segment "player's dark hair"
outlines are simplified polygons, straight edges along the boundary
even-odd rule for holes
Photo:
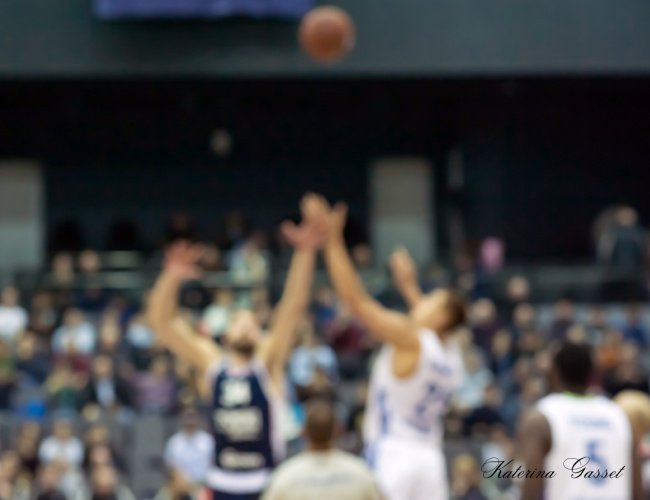
[[[592,376],[594,369],[594,363],[590,347],[587,344],[564,341],[556,352],[553,361],[553,365],[562,383],[566,385],[568,389],[586,389]]]
[[[456,291],[452,290],[448,290],[447,307],[449,314],[449,322],[446,329],[452,331],[465,323],[467,318],[467,301],[463,295]]]
[[[331,443],[334,434],[336,419],[333,404],[324,398],[315,398],[308,401],[305,406],[306,421],[305,424],[305,433],[306,437],[311,444],[322,447],[327,446]]]

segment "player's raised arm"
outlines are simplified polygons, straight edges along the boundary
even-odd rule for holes
[[[150,294],[147,306],[146,315],[148,322],[165,347],[203,373],[213,361],[220,356],[220,350],[214,342],[196,333],[188,323],[178,315],[178,296],[181,285],[184,281],[198,277],[200,273],[196,264],[202,253],[202,247],[185,241],[181,241],[173,244],[167,252],[163,269]]]
[[[370,296],[363,285],[354,267],[345,245],[343,230],[345,225],[347,210],[346,206],[338,203],[332,210],[322,198],[320,200],[319,217],[327,221],[327,241],[325,245],[325,258],[328,270],[337,292],[353,313],[368,329],[377,338],[401,348],[412,349],[419,349],[419,341],[416,333],[417,329],[415,324],[409,316],[387,309]]]
[[[305,314],[310,300],[317,251],[322,245],[325,238],[323,229],[315,219],[310,220],[308,213],[313,200],[314,195],[307,194],[301,202],[302,222],[298,226],[290,222],[285,222],[281,228],[284,236],[294,249],[282,296],[275,309],[269,334],[260,347],[259,353],[273,377],[283,377],[285,367],[295,342],[296,326]]]
[[[394,285],[410,309],[416,306],[423,299],[423,294],[418,282],[417,275],[417,267],[408,251],[404,247],[400,247],[392,253],[389,263]]]

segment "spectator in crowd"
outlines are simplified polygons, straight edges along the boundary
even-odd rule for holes
[[[0,411],[10,410],[11,404],[11,398],[16,382],[16,375],[15,362],[12,350],[7,341],[0,341]]]
[[[198,496],[198,488],[192,484],[180,470],[176,469],[170,469],[167,474],[167,480],[164,486],[158,492],[154,498],[154,500],[195,500]]]
[[[37,495],[35,500],[68,500],[60,488],[60,483],[59,468],[54,464],[50,464],[42,467],[39,472],[38,477]]]
[[[176,383],[170,370],[170,361],[166,355],[158,355],[152,361],[148,371],[135,374],[132,384],[133,384],[135,405],[137,409],[143,412],[166,414],[170,413],[174,409],[176,402],[175,395],[177,387]]]
[[[31,496],[31,485],[30,478],[25,473],[22,468],[19,455],[14,450],[6,450],[0,456],[0,498],[5,498],[13,500],[30,500]]]
[[[481,492],[479,467],[474,457],[469,454],[461,454],[454,459],[452,467],[452,472],[451,491],[453,500],[487,500],[486,496]]]
[[[643,264],[645,259],[646,245],[646,232],[639,224],[637,211],[627,205],[617,208],[612,219],[601,232],[597,244],[597,254],[600,262],[623,270],[638,270]]]
[[[516,307],[521,304],[528,303],[531,297],[530,283],[526,277],[518,275],[515,275],[507,280],[505,292],[505,300],[499,309],[503,318],[511,318]]]
[[[16,350],[16,368],[18,373],[21,377],[23,382],[29,384],[40,385],[44,383],[48,375],[50,368],[50,360],[47,354],[38,343],[35,334],[27,330],[20,338]]]
[[[461,386],[454,396],[454,406],[463,413],[467,413],[483,404],[485,391],[488,385],[492,383],[493,379],[493,375],[486,367],[482,356],[479,350],[475,348],[464,354],[464,359],[466,375]]]
[[[332,386],[338,381],[338,368],[336,356],[330,347],[321,342],[318,338],[313,328],[313,323],[305,319],[300,326],[300,344],[294,351],[289,362],[289,378],[295,386],[299,399],[303,401],[317,395],[324,395],[330,393]]]
[[[131,359],[134,366],[137,371],[142,371],[147,369],[152,358],[153,354],[153,349],[156,344],[156,341],[154,333],[147,323],[142,313],[136,313],[130,320],[126,332],[125,339],[131,355]]]
[[[206,244],[204,248],[204,252],[200,261],[202,268],[211,272],[224,271],[224,264],[221,252],[217,246],[213,244]]]
[[[632,303],[627,306],[626,311],[626,321],[623,327],[623,337],[626,342],[632,342],[643,348],[647,347],[648,343],[647,331],[642,321],[641,310],[638,304]]]
[[[165,446],[164,457],[166,466],[172,471],[177,470],[194,486],[202,485],[214,456],[214,440],[211,434],[201,428],[201,418],[199,412],[193,408],[188,408],[183,411],[181,418],[181,429],[169,438]],[[171,478],[174,479],[174,473]]]
[[[91,475],[91,481],[89,494],[82,491],[72,500],[136,500],[134,495],[128,487],[120,482],[118,474],[115,468],[109,465],[101,465],[94,468]]]
[[[490,383],[484,388],[483,400],[482,404],[472,409],[464,420],[464,433],[467,437],[471,435],[478,436],[490,436],[492,429],[496,426],[501,426],[503,422],[500,411],[503,400],[502,392],[498,385],[494,383]]]
[[[54,368],[45,381],[45,388],[48,399],[48,404],[50,408],[60,411],[73,411],[77,406],[77,391],[79,387],[79,380],[66,360],[59,360],[54,363]]]
[[[490,368],[495,377],[500,381],[510,376],[511,371],[514,365],[516,357],[514,351],[511,334],[507,329],[502,329],[497,332],[493,338],[490,353]]]
[[[337,300],[334,291],[329,286],[321,286],[316,291],[314,295],[313,311],[316,329],[320,331],[326,331],[330,324],[337,317]]]
[[[64,317],[62,326],[55,330],[52,340],[52,351],[56,356],[68,359],[77,370],[86,371],[89,366],[91,357],[94,351],[96,343],[96,332],[94,326],[86,320],[84,313],[80,309],[72,308],[66,311]]]
[[[125,365],[131,360],[127,348],[126,343],[122,341],[121,330],[116,319],[109,317],[104,317],[100,323],[98,340],[95,354],[108,356],[113,359],[114,365],[119,368]]]
[[[53,257],[51,269],[52,273],[52,281],[54,285],[65,289],[72,285],[75,278],[74,265],[74,260],[71,254],[64,252],[60,252]]]
[[[367,371],[365,366],[370,349],[370,338],[363,327],[351,313],[348,307],[343,304],[339,304],[334,317],[329,323],[326,328],[328,343],[335,353],[341,368],[341,375],[348,379],[357,379],[365,375]]]
[[[21,332],[27,327],[28,321],[28,313],[20,304],[20,298],[18,290],[14,287],[10,286],[3,289],[0,295],[0,342],[5,342],[11,346],[15,345]]]
[[[336,418],[332,404],[323,400],[313,400],[306,405],[305,435],[307,442],[307,450],[283,463],[272,475],[267,489],[263,496],[263,500],[332,500],[380,500],[382,497],[369,469],[362,460],[350,454],[335,449],[333,444],[336,428]]]
[[[620,359],[615,366],[605,373],[603,381],[603,385],[606,392],[613,396],[625,390],[636,390],[646,393],[650,392],[648,373],[643,368],[641,363],[639,349],[637,343],[626,343],[621,346],[620,353]]]
[[[31,296],[31,305],[29,313],[29,327],[40,339],[48,339],[55,328],[58,316],[54,303],[54,299],[52,293],[46,290],[38,290]]]
[[[575,311],[573,303],[568,298],[564,298],[555,303],[553,311],[554,317],[547,334],[547,338],[549,342],[562,341],[566,338],[567,331],[574,323],[574,317]]]
[[[24,471],[29,474],[30,478],[35,478],[39,464],[38,450],[41,431],[39,424],[33,421],[28,421],[21,426],[15,444],[15,449],[20,459],[21,465]]]
[[[97,356],[93,362],[92,375],[80,392],[79,399],[79,406],[83,411],[90,405],[101,408],[110,413],[118,413],[122,410],[127,409],[132,407],[132,400],[131,391],[128,383],[115,373],[112,359],[106,356]]]
[[[266,282],[269,270],[266,258],[262,252],[263,236],[259,233],[255,233],[237,248],[233,250],[230,260],[230,265],[229,267],[232,278],[236,283],[245,283],[262,284]]]
[[[602,343],[609,328],[607,321],[606,313],[603,307],[597,305],[590,308],[588,317],[585,326],[586,338],[588,343],[592,346],[596,346]]]
[[[215,340],[219,341],[222,336],[225,332],[229,323],[231,314],[234,308],[234,295],[232,289],[222,288],[215,291],[213,295],[213,302],[204,310],[201,321],[201,329]]]
[[[250,230],[249,224],[242,212],[234,211],[225,215],[223,226],[220,231],[218,238],[219,247],[225,250],[230,250],[242,243],[247,236]]]
[[[83,447],[82,443],[78,438],[74,436],[71,422],[65,418],[58,418],[53,425],[53,431],[51,435],[43,440],[39,448],[39,459],[42,463],[47,464],[55,462],[60,462],[69,467],[80,468],[83,458]]]
[[[110,465],[123,472],[126,471],[126,465],[121,455],[111,443],[110,433],[109,429],[105,425],[95,424],[85,433],[84,444],[85,449],[83,463],[83,467],[85,471],[91,471],[96,465]]]
[[[485,352],[489,352],[493,337],[500,328],[500,324],[494,302],[488,298],[483,298],[476,301],[472,306],[470,318],[474,342]]]

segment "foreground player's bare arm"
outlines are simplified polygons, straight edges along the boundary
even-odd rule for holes
[[[415,350],[419,349],[419,341],[416,332],[416,326],[409,316],[385,308],[366,291],[354,267],[345,245],[343,234],[346,217],[346,206],[338,204],[332,211],[322,198],[320,202],[319,216],[327,220],[327,241],[325,247],[325,260],[336,291],[358,319],[365,325],[372,334],[382,341],[390,343],[400,348]]]
[[[283,382],[285,367],[295,343],[297,326],[300,320],[304,317],[310,300],[314,274],[316,255],[324,240],[323,229],[315,218],[310,218],[309,213],[313,207],[314,195],[307,194],[301,202],[302,222],[299,227],[290,222],[285,222],[281,229],[288,242],[294,247],[294,251],[282,296],[275,309],[270,332],[260,347],[259,353],[271,375],[278,382]]]
[[[178,296],[181,285],[186,280],[198,277],[199,273],[196,263],[203,251],[200,246],[181,241],[173,244],[167,252],[164,268],[151,292],[147,306],[146,315],[148,322],[165,347],[204,374],[210,364],[221,355],[221,351],[214,342],[198,334],[178,313]]]
[[[423,294],[417,279],[417,267],[410,254],[404,247],[400,247],[392,253],[389,263],[394,285],[407,304],[409,308],[412,308],[422,300]]]
[[[540,412],[533,410],[524,416],[519,430],[518,441],[521,454],[520,458],[524,461],[526,470],[543,470],[545,458],[551,448],[551,431],[547,420]],[[528,500],[540,500],[543,498],[544,486],[544,478],[534,475],[525,479],[522,486],[522,491],[521,498]]]

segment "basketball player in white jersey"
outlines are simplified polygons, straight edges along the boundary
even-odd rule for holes
[[[463,371],[460,351],[450,333],[465,320],[465,305],[462,299],[450,291],[440,290],[418,298],[409,315],[386,309],[367,293],[357,275],[345,246],[343,233],[346,217],[346,207],[340,204],[332,209],[321,197],[319,215],[328,231],[324,250],[327,267],[337,292],[353,313],[375,337],[384,343],[372,370],[364,427],[364,436],[368,461],[387,500],[448,500],[446,465],[442,451],[443,429],[442,418],[446,412],[449,399],[462,380]]]
[[[197,278],[200,274],[197,264],[202,254],[201,246],[179,241],[168,250],[163,270],[150,295],[147,314],[148,321],[165,346],[194,367],[205,382],[205,394],[210,406],[210,422],[216,445],[212,468],[208,473],[206,482],[215,500],[254,500],[259,498],[272,469],[283,456],[283,440],[281,434],[281,420],[285,402],[285,367],[295,342],[296,325],[305,313],[309,301],[317,251],[323,240],[323,230],[307,220],[312,198],[307,194],[302,203],[303,222],[299,227],[287,222],[281,227],[294,252],[282,298],[276,307],[269,333],[263,336],[257,319],[252,311],[240,311],[234,314],[225,336],[225,352],[210,339],[199,335],[178,313],[178,293],[183,281]]]
[[[562,345],[554,356],[550,376],[550,382],[553,393],[541,399],[533,410],[524,416],[519,434],[520,449],[525,466],[522,499],[530,500],[642,500],[639,459],[630,422],[624,411],[616,404],[603,396],[589,395],[587,391],[589,382],[593,375],[593,362],[588,345],[567,342]]]

